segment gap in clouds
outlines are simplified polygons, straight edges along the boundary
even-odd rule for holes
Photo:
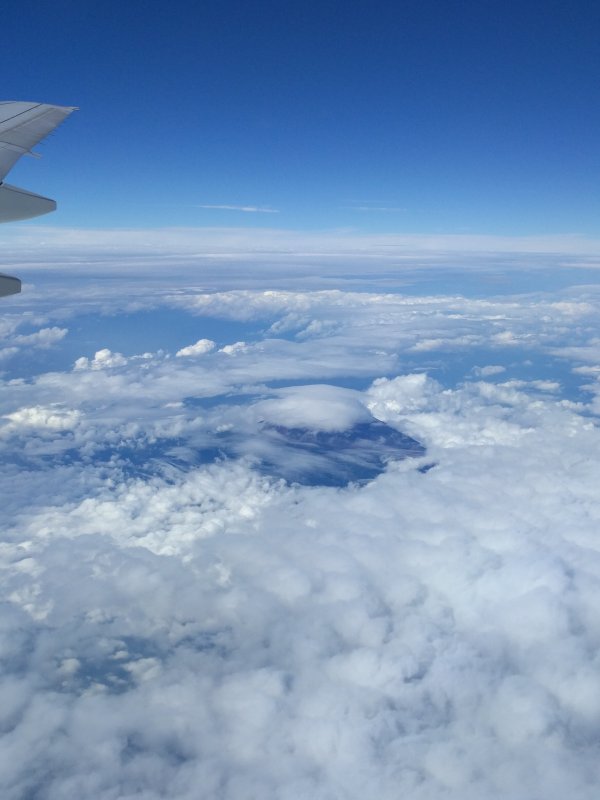
[[[345,487],[350,484],[363,485],[384,472],[389,462],[425,456],[425,449],[419,442],[384,423],[374,420],[353,425],[340,432],[316,431],[310,428],[263,424],[252,430],[225,430],[221,432],[204,431],[204,435],[124,443],[107,448],[94,448],[92,460],[75,449],[67,449],[59,456],[41,458],[36,465],[38,469],[46,470],[59,464],[68,467],[93,463],[96,468],[106,467],[116,472],[125,480],[160,478],[175,484],[184,473],[213,464],[224,466],[240,458],[252,469],[269,478],[307,486]],[[12,462],[24,469],[35,468],[31,461],[19,457]]]

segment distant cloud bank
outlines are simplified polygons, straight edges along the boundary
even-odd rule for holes
[[[520,237],[455,234],[440,235],[366,234],[350,230],[300,231],[272,228],[211,227],[146,229],[65,229],[54,227],[5,225],[3,232],[3,255],[6,263],[25,272],[48,269],[82,273],[97,270],[125,275],[156,273],[168,268],[173,276],[181,276],[199,268],[219,273],[219,286],[224,284],[219,264],[253,265],[234,276],[247,282],[254,275],[260,281],[268,275],[280,284],[290,274],[307,276],[314,275],[316,270],[331,277],[353,275],[363,280],[371,270],[392,272],[396,280],[400,273],[419,272],[422,278],[427,270],[452,272],[496,275],[538,274],[541,288],[548,277],[540,273],[553,269],[570,270],[578,269],[597,270],[600,266],[600,240],[573,234]]]

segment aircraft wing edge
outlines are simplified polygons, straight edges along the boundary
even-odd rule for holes
[[[21,281],[17,278],[5,275],[0,273],[0,297],[21,293]]]
[[[56,210],[56,201],[8,184],[0,183],[0,222],[11,222],[40,216]]]

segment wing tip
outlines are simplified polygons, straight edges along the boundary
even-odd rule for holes
[[[20,279],[10,276],[4,274],[0,274],[0,297],[4,297],[20,293],[22,288],[22,284]]]

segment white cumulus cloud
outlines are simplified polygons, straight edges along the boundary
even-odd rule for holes
[[[120,353],[113,353],[109,348],[103,348],[95,353],[93,359],[89,359],[85,357],[81,357],[76,360],[74,367],[75,370],[84,370],[88,369],[97,370],[108,369],[117,367],[121,367],[127,364],[127,358]]]
[[[81,416],[78,410],[63,408],[56,406],[46,407],[42,406],[29,407],[21,408],[11,413],[4,415],[4,418],[10,421],[12,427],[22,427],[45,428],[57,431],[62,431],[69,430],[77,426]]]
[[[43,328],[31,334],[13,336],[12,342],[19,345],[26,345],[43,348],[49,347],[61,341],[68,333],[68,329],[54,326],[49,328]]]
[[[195,344],[179,349],[176,353],[176,357],[193,357],[205,354],[212,351],[216,346],[214,341],[205,338],[198,340]]]

